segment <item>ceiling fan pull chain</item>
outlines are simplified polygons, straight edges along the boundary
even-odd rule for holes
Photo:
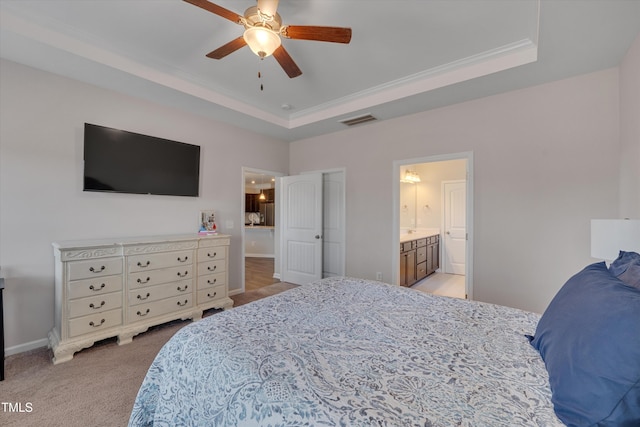
[[[262,62],[263,58],[259,58],[258,67],[258,79],[261,81],[262,76],[261,75],[261,68],[260,66]],[[263,86],[262,81],[260,84],[260,90],[263,91]]]

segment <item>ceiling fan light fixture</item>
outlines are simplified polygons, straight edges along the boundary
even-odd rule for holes
[[[264,27],[257,26],[255,27],[250,27],[245,30],[243,37],[247,44],[254,53],[261,58],[269,57],[281,44],[281,40],[278,34]]]

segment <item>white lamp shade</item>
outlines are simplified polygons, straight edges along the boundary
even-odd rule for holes
[[[595,219],[591,221],[591,257],[599,259],[609,261],[615,260],[618,256],[620,250],[628,252],[636,252],[640,253],[640,220],[607,220]]]
[[[255,54],[262,58],[269,56],[281,45],[281,39],[276,33],[268,29],[261,27],[250,27],[245,30],[243,37],[250,48]]]

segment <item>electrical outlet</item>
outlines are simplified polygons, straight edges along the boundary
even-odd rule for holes
[[[383,276],[381,272],[376,272],[376,280],[381,281],[383,278]]]

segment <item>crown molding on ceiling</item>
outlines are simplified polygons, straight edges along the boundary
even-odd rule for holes
[[[388,102],[480,77],[536,61],[538,56],[538,46],[528,38],[507,45],[436,67],[362,91],[310,108],[290,114],[289,128],[295,128],[368,108]]]
[[[56,48],[157,84],[278,126],[287,129],[292,129],[352,113],[386,103],[490,74],[536,61],[538,53],[537,43],[527,39],[522,40],[439,66],[322,104],[292,113],[287,117],[276,115],[187,79],[166,73],[140,63],[106,49],[101,48],[54,30],[23,19],[6,11],[1,11],[0,20],[3,31],[9,31],[31,40]]]

